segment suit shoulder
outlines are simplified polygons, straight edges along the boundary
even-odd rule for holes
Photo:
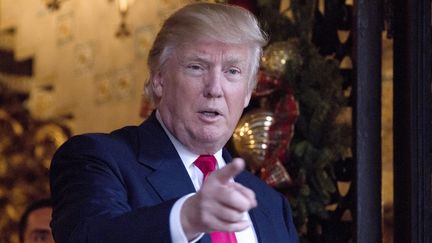
[[[114,131],[110,133],[87,133],[73,136],[67,140],[64,144],[60,146],[55,155],[66,152],[85,153],[92,151],[106,152],[113,151],[117,151],[125,149],[134,148],[137,146],[138,136],[138,131],[137,127],[133,126],[129,126]]]

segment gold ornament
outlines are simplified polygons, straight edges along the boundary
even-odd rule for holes
[[[268,72],[278,77],[279,77],[287,72],[291,74],[293,72],[298,72],[303,63],[303,59],[300,51],[299,44],[297,39],[291,39],[287,41],[275,42],[266,48],[261,59],[261,64],[264,69]]]
[[[269,130],[274,121],[273,113],[265,110],[256,110],[245,114],[238,124],[234,132],[233,137],[234,146],[239,155],[244,158],[252,171],[256,171],[265,165],[267,153],[267,148],[276,141],[269,141]]]

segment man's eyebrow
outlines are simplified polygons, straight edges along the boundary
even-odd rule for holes
[[[181,63],[183,65],[187,65],[189,61],[190,62],[195,62],[203,64],[209,66],[211,61],[203,56],[193,54],[191,55],[186,55],[182,57],[179,58],[179,63]]]
[[[202,54],[204,55],[196,54],[190,54],[188,55],[184,55],[183,58],[187,60],[194,60],[206,62],[210,61],[210,55]],[[224,62],[235,63],[239,63],[246,62],[246,58],[241,57],[241,56],[234,55],[232,56],[228,56],[224,57]]]
[[[225,61],[226,62],[232,64],[241,64],[246,63],[247,60],[244,58],[237,56],[229,56],[231,57],[227,57]]]
[[[50,230],[48,229],[35,229],[31,231],[32,236],[34,234],[49,234],[50,232]]]
[[[187,60],[193,60],[207,62],[209,61],[210,55],[205,53],[199,52],[195,53],[191,53],[183,55],[183,58]]]

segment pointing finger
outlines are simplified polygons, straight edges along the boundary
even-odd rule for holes
[[[245,165],[244,160],[239,158],[235,158],[234,160],[223,168],[213,173],[214,177],[216,177],[221,183],[225,184],[231,181],[231,179],[237,175],[243,170]]]

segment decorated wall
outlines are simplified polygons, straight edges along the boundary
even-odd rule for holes
[[[146,56],[155,34],[164,18],[187,1],[175,0],[128,1],[127,13],[124,19],[125,25],[123,36],[115,36],[119,31],[122,20],[118,1],[108,0],[80,0],[48,1],[36,0],[1,0],[0,5],[0,18],[1,48],[12,51],[15,62],[32,60],[31,75],[24,77],[11,74],[0,73],[0,80],[15,89],[30,92],[30,98],[26,104],[33,117],[46,120],[64,116],[71,116],[67,123],[74,133],[105,131],[128,124],[136,124],[142,120],[139,115],[140,111],[143,85],[147,75]],[[51,2],[57,2],[58,6],[47,6]]]

